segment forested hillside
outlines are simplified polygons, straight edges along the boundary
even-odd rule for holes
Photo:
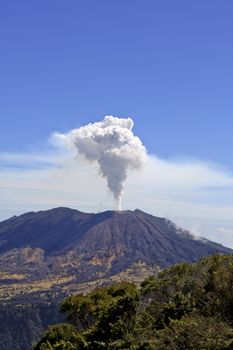
[[[43,330],[50,325],[61,321],[63,316],[58,313],[59,308],[57,302],[43,303],[37,302],[39,303],[25,304],[16,304],[10,303],[0,304],[0,350],[31,350],[34,342],[39,339]]]
[[[48,329],[34,349],[39,350],[51,350],[55,349],[72,350],[96,350],[104,349],[115,350],[119,349],[142,350],[194,350],[198,349],[205,350],[212,350],[233,349],[233,255],[207,257],[194,264],[183,263],[169,268],[160,273],[157,277],[152,277],[143,282],[140,289],[129,283],[121,283],[94,291],[85,296],[81,295],[71,296],[62,303],[61,312],[67,317],[67,323],[54,326]]]

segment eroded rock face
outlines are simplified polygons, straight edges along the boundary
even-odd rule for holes
[[[77,275],[82,281],[105,276],[109,276],[120,272],[128,268],[138,261],[145,262],[147,265],[165,267],[183,261],[193,262],[204,256],[216,253],[231,253],[231,250],[220,245],[206,240],[197,240],[187,231],[177,228],[173,223],[166,219],[152,216],[139,210],[117,212],[111,211],[95,214],[89,214],[66,208],[56,208],[48,211],[32,212],[0,222],[0,270],[15,273],[27,274],[27,279],[44,278],[49,274],[68,276]]]

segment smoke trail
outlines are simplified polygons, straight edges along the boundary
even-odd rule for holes
[[[128,169],[138,169],[142,166],[146,159],[146,150],[139,138],[133,135],[132,129],[134,124],[132,119],[128,118],[127,119],[110,116],[106,116],[102,121],[91,124],[72,130],[67,134],[55,134],[55,137],[63,140],[68,147],[71,147],[76,149],[80,155],[84,156],[87,160],[92,162],[96,161],[99,165],[100,174],[107,179],[107,184],[112,193],[117,204],[117,209],[121,211],[121,202],[123,191],[123,184],[127,177]]]

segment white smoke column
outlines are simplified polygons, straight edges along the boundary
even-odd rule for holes
[[[106,116],[102,121],[91,124],[72,130],[67,134],[55,134],[55,136],[64,141],[68,147],[74,147],[80,155],[84,156],[88,161],[97,162],[99,165],[100,174],[107,179],[107,184],[112,193],[117,204],[117,209],[121,211],[121,202],[123,191],[123,184],[127,177],[128,171],[130,168],[132,170],[141,168],[147,157],[145,148],[140,139],[133,134],[132,129],[134,124],[132,119],[128,118],[127,119],[110,116]]]

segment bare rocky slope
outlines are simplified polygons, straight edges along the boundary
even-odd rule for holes
[[[46,211],[32,212],[13,217],[0,223],[0,267],[6,279],[7,273],[19,276],[26,276],[28,280],[44,278],[49,275],[70,276],[77,276],[81,282],[118,273],[128,268],[138,261],[144,262],[148,265],[155,265],[163,268],[184,261],[193,262],[204,256],[216,253],[231,253],[232,250],[221,245],[204,239],[198,240],[187,231],[179,228],[169,220],[153,216],[139,210],[118,212],[114,211],[107,211],[95,214],[82,212],[67,208],[57,208]]]

